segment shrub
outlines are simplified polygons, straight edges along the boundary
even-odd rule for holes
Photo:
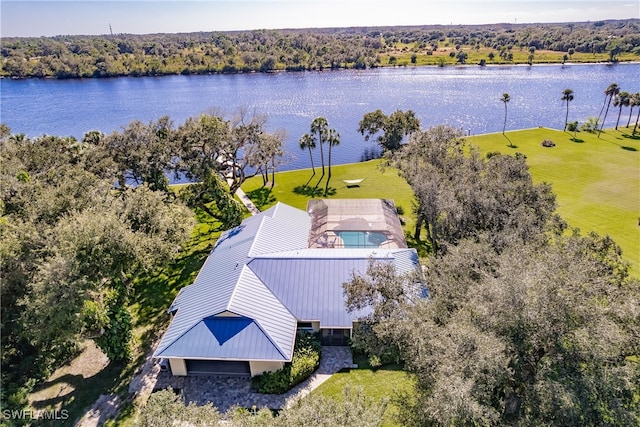
[[[541,145],[544,147],[554,147],[557,145],[554,142],[549,139],[546,139],[542,141]]]
[[[290,364],[286,364],[284,368],[274,372],[266,372],[252,379],[252,386],[257,392],[268,394],[281,394],[290,389]]]
[[[572,131],[572,132],[577,130],[578,128],[578,121],[574,121],[572,122],[568,122],[567,125],[567,131]]]
[[[380,340],[374,332],[371,324],[363,323],[358,323],[354,325],[353,333],[353,337],[351,341],[351,347],[353,354],[363,355],[371,367],[375,369],[378,367],[395,363],[401,363],[400,353],[396,345],[386,343]]]
[[[273,372],[266,372],[253,378],[252,383],[253,388],[260,393],[271,394],[282,394],[301,382],[310,377],[313,372],[319,367],[321,354],[321,346],[318,335],[302,332],[297,335],[292,362],[288,363],[280,370]]]
[[[597,130],[598,126],[598,118],[594,117],[590,117],[580,126],[580,130],[583,131],[590,132],[594,132]]]
[[[197,405],[193,402],[186,404],[182,395],[178,395],[170,388],[152,394],[144,407],[141,411],[140,416],[136,425],[142,427],[169,426],[175,425],[204,426],[213,426],[218,425],[220,419],[220,415],[216,407],[209,403],[201,406]]]
[[[374,370],[382,366],[382,363],[380,357],[377,355],[370,355],[368,361],[369,364]]]

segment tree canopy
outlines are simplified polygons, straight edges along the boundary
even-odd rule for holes
[[[23,404],[24,393],[72,353],[81,339],[91,337],[113,362],[123,362],[129,358],[132,320],[127,307],[136,276],[165,264],[176,254],[190,235],[195,222],[193,209],[214,216],[227,228],[240,224],[244,211],[232,194],[248,176],[273,171],[282,152],[283,133],[264,130],[266,118],[239,111],[230,120],[213,114],[190,118],[176,129],[168,116],[146,123],[136,121],[108,135],[94,131],[87,133],[81,141],[68,137],[44,136],[32,139],[12,132],[3,124],[0,134],[0,191],[1,197],[0,243],[2,294],[2,381],[10,386],[3,390],[3,406],[18,407]],[[169,177],[186,177],[195,182],[178,192],[169,187]]]
[[[640,370],[637,358],[640,353],[640,325],[637,309],[640,303],[640,282],[628,275],[628,265],[621,260],[620,250],[610,238],[591,234],[582,236],[577,229],[567,233],[565,224],[553,213],[555,202],[548,185],[533,185],[523,158],[494,154],[482,159],[473,147],[467,147],[459,132],[441,125],[418,133],[393,158],[416,192],[418,222],[425,222],[433,253],[425,262],[423,278],[396,275],[392,266],[372,264],[365,275],[357,274],[344,287],[347,304],[353,310],[369,304],[375,308],[353,339],[359,348],[371,354],[401,359],[416,381],[413,392],[398,397],[402,425],[634,425],[638,423]],[[422,282],[428,292],[419,295]]]
[[[592,61],[596,60],[617,61],[622,54],[627,61],[640,52],[640,22],[636,19],[574,23],[506,24],[454,26],[442,25],[402,27],[381,27],[269,30],[134,35],[126,34],[91,36],[65,36],[30,38],[4,37],[0,54],[0,76],[20,78],[35,77],[76,78],[130,76],[156,76],[174,74],[196,74],[317,70],[349,68],[357,69],[414,64],[425,61],[431,64],[465,62],[473,53],[481,50],[491,62],[533,62],[533,55],[528,52],[550,51],[558,53],[556,62],[560,63],[567,53],[570,60]]]
[[[398,110],[388,116],[384,114],[380,109],[366,114],[359,123],[358,131],[365,137],[365,141],[378,134],[377,141],[385,151],[393,152],[399,149],[405,137],[420,129],[420,123],[413,110],[402,111]]]
[[[127,186],[115,189],[113,183],[118,181],[118,173],[108,174],[99,166],[106,155],[97,153],[103,148],[80,143],[73,139],[45,136],[31,140],[20,135],[6,135],[1,140],[1,160],[2,216],[0,227],[3,238],[0,244],[2,292],[2,360],[3,384],[9,384],[3,399],[15,392],[31,378],[40,379],[73,349],[81,337],[93,336],[111,360],[119,361],[128,359],[130,324],[127,305],[133,277],[141,271],[147,271],[165,262],[175,255],[191,231],[194,216],[187,208],[163,191],[155,190],[146,182],[136,187]]]

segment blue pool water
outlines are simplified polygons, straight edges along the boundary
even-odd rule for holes
[[[336,232],[344,243],[344,248],[362,248],[379,247],[387,238],[384,234],[375,232],[351,231]]]

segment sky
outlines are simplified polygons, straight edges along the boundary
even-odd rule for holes
[[[55,0],[0,0],[0,36],[5,37],[19,36],[24,37],[80,34],[93,35],[125,33],[139,34],[266,29],[445,24],[539,23],[550,22],[572,22],[636,18],[640,18],[640,0],[557,0],[518,0],[504,1],[462,0],[437,1],[423,0],[197,0],[190,1],[142,0],[119,1],[79,0],[62,1]]]

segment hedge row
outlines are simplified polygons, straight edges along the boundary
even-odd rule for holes
[[[297,335],[292,362],[286,363],[282,369],[274,372],[267,372],[253,378],[252,383],[253,388],[260,393],[273,394],[282,394],[301,382],[310,377],[313,372],[319,367],[321,354],[321,344],[317,335],[302,332]]]

